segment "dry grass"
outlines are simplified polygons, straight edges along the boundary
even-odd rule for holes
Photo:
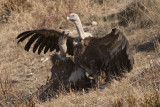
[[[0,3],[0,52],[0,102],[0,106],[37,106],[47,107],[54,106],[58,107],[65,106],[84,106],[82,107],[97,106],[101,107],[108,106],[118,107],[127,106],[141,106],[145,107],[150,106],[160,107],[160,90],[159,92],[160,84],[160,73],[159,75],[160,61],[159,55],[160,49],[159,42],[160,30],[160,2],[158,1],[154,2],[149,0],[138,2],[135,0],[83,0],[79,1],[75,0],[33,0],[1,0]],[[50,78],[51,74],[50,70],[52,66],[51,61],[45,59],[49,58],[52,53],[48,53],[47,55],[38,55],[31,52],[26,52],[23,50],[24,44],[17,45],[15,38],[20,33],[26,30],[46,28],[55,29],[75,29],[72,24],[66,21],[66,16],[72,12],[79,13],[85,28],[96,36],[102,36],[109,32],[112,27],[118,27],[125,33],[130,43],[133,50],[135,61],[135,65],[132,71],[119,81],[114,80],[106,86],[106,88],[102,90],[98,89],[89,91],[89,93],[81,92],[63,94],[56,99],[49,99],[51,101],[41,102],[35,98],[29,99],[32,94],[36,92],[41,86],[46,84],[46,81]],[[91,21],[98,21],[98,26],[91,26]]]
[[[91,106],[98,107],[96,106],[103,107],[105,106],[110,107],[110,106],[117,107],[122,107],[141,106],[145,107],[149,106],[158,107],[160,106],[160,102],[159,93],[160,95],[159,88],[159,79],[158,79],[160,75],[159,74],[157,71],[160,71],[159,66],[156,66],[149,69],[142,71],[141,72],[141,73],[135,75],[131,74],[128,74],[126,78],[124,78],[120,81],[116,81],[114,80],[103,90],[99,90],[99,89],[91,91],[88,93],[87,94],[82,92],[83,93],[71,93],[65,96],[63,95],[61,96],[57,99],[53,99],[49,102],[51,103],[45,102],[46,103],[41,103],[38,105],[43,105],[46,107],[55,106],[57,105],[61,107],[62,106],[73,107],[82,106],[93,107]]]

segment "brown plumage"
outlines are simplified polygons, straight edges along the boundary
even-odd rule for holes
[[[67,84],[68,80],[68,79],[73,71],[75,70],[75,65],[73,61],[70,59],[72,58],[66,57],[63,61],[58,54],[56,54],[52,56],[51,59],[52,63],[53,67],[52,65],[52,71],[51,69],[52,74],[51,79],[55,79],[62,84],[62,83]]]
[[[95,74],[100,73],[100,69],[101,70],[105,71],[107,76],[106,78],[108,79],[108,76],[112,75],[113,76],[119,76],[126,71],[131,71],[133,67],[134,61],[130,47],[128,41],[124,35],[120,30],[116,29],[112,29],[112,32],[104,37],[100,38],[91,37],[87,38],[86,38],[76,46],[75,47],[75,54],[74,52],[75,62],[79,65],[81,65],[81,67],[87,69],[85,68],[92,70],[88,73],[93,74]]]
[[[76,65],[70,57],[67,57],[63,60],[60,58],[58,54],[54,54],[51,58],[52,64],[53,64],[51,72],[52,72],[51,81],[53,78],[55,86],[59,84],[61,85],[63,84],[64,86],[63,87],[67,86],[71,83],[72,86],[75,87],[82,87],[80,88],[87,86],[89,87],[90,85],[90,81],[85,75],[85,70],[84,70],[80,67]]]
[[[40,54],[44,49],[44,54],[48,52],[49,50],[51,51],[56,50],[58,52],[60,50],[58,45],[58,41],[59,37],[66,35],[68,34],[64,34],[64,32],[55,30],[43,29],[39,29],[41,30],[35,30],[27,31],[23,32],[17,36],[17,39],[19,39],[17,43],[22,42],[26,39],[30,37],[30,38],[25,46],[25,50],[28,51],[29,51],[30,48],[33,43],[35,42],[33,49],[34,54],[38,49],[38,54]],[[67,51],[68,54],[73,55],[73,43],[72,43],[74,38],[72,38],[72,35],[68,35],[67,41],[67,44],[66,44],[68,48]]]
[[[79,72],[85,72],[88,77],[91,75],[96,78],[97,75],[99,75],[101,70],[105,71],[106,75],[106,80],[107,80],[112,76],[121,76],[124,72],[128,71],[129,72],[131,71],[133,67],[134,61],[130,47],[128,41],[122,32],[118,29],[112,29],[112,32],[103,37],[100,38],[96,37],[90,37],[84,31],[82,27],[82,25],[79,18],[77,14],[73,13],[66,18],[69,20],[74,22],[76,26],[79,35],[76,39],[74,35],[66,34],[63,32],[55,30],[48,30],[44,29],[40,30],[36,30],[28,31],[24,32],[17,36],[17,39],[19,39],[18,43],[24,41],[25,39],[30,37],[25,47],[25,50],[28,51],[33,43],[35,42],[33,49],[33,52],[36,52],[37,49],[39,55],[44,49],[45,54],[48,50],[52,51],[54,50],[59,51],[61,45],[58,44],[59,37],[62,37],[62,41],[63,39],[62,35],[63,36],[68,36],[67,40],[66,45],[67,49],[67,53],[74,56],[74,60],[75,66],[73,67],[78,66],[79,68],[78,73],[83,76],[76,77],[78,78],[76,81],[80,78],[83,78],[84,74]],[[73,69],[75,70],[70,71],[69,76],[70,75],[77,69]],[[71,77],[68,77],[72,80],[76,80]],[[64,59],[59,59],[63,61]],[[62,49],[63,51],[63,47],[61,47]]]

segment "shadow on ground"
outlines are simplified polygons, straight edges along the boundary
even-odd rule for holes
[[[155,51],[156,50],[155,46],[153,42],[147,42],[136,46],[134,46],[137,52],[148,52]]]

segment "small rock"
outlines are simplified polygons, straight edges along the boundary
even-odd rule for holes
[[[96,21],[92,21],[92,25],[95,26],[98,24]]]

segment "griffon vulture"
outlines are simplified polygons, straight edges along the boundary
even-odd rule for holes
[[[70,55],[74,56],[74,61],[75,65],[80,67],[85,74],[88,76],[88,75],[92,77],[96,80],[96,76],[100,74],[100,71],[105,71],[106,76],[106,80],[107,80],[111,77],[110,75],[114,76],[118,76],[122,74],[123,72],[127,71],[131,71],[133,67],[134,61],[130,47],[128,41],[122,32],[118,29],[112,29],[111,33],[110,33],[105,36],[100,38],[98,37],[91,37],[91,35],[85,32],[84,32],[80,19],[77,14],[73,13],[71,13],[67,18],[67,20],[73,21],[77,29],[78,35],[79,33],[78,37],[74,38],[70,34],[66,34],[62,32],[55,30],[49,30],[45,29],[39,30],[26,31],[17,36],[17,39],[19,39],[18,43],[23,42],[26,38],[31,37],[25,46],[25,50],[28,51],[35,40],[34,48],[33,46],[33,51],[34,53],[37,49],[39,55],[43,49],[45,54],[48,50],[52,51],[54,50],[58,51],[61,49],[58,45],[58,38],[62,36],[67,36],[66,44],[65,42],[63,45],[63,49],[65,54],[67,53]],[[85,77],[83,73],[80,74],[83,74],[82,77]],[[79,77],[79,74],[76,76]]]
[[[60,87],[63,83],[64,86],[63,87],[69,86],[67,85],[70,84],[70,82],[73,87],[82,87],[80,88],[86,87],[86,85],[90,86],[90,81],[85,75],[85,70],[80,67],[81,66],[76,65],[70,57],[66,56],[67,50],[67,45],[66,47],[67,39],[67,35],[64,34],[63,36],[59,37],[58,41],[58,45],[60,49],[60,54],[55,54],[51,57],[52,65],[53,65],[52,68],[52,73],[51,80],[55,79],[54,80],[54,83],[53,83],[56,87],[59,83],[61,84]],[[84,83],[85,80],[85,85]]]

